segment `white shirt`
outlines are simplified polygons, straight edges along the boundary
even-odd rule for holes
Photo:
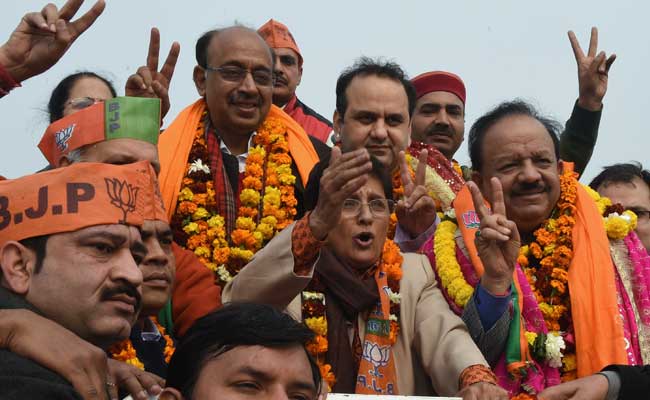
[[[239,173],[245,172],[246,160],[248,156],[248,151],[252,145],[253,139],[257,133],[253,132],[249,138],[247,146],[247,151],[239,155],[235,156],[237,158],[238,164]],[[227,146],[223,140],[220,140],[220,148],[224,153],[233,155]]]

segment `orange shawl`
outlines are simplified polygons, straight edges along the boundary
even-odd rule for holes
[[[182,111],[160,137],[158,146],[161,169],[159,180],[163,199],[170,221],[175,209],[179,191],[186,172],[188,158],[193,142],[195,130],[206,108],[206,104],[203,99],[199,99]],[[278,107],[271,105],[267,118],[280,118],[287,128],[290,153],[296,165],[303,183],[306,185],[311,169],[320,160],[311,142],[302,127]],[[208,160],[204,160],[207,165]]]
[[[609,249],[609,242],[601,216],[593,200],[581,185],[577,185],[577,192],[575,222],[573,233],[573,258],[570,266],[568,279],[573,323],[576,342],[578,377],[583,377],[597,372],[609,364],[628,364],[628,359],[626,354],[624,334],[617,303],[614,268]],[[471,260],[478,275],[482,275],[484,268],[479,258],[474,242],[476,228],[468,227],[463,223],[463,214],[474,210],[471,195],[466,185],[458,194],[454,202],[460,229]]]

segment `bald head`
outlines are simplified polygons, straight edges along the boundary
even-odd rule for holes
[[[195,47],[196,59],[198,65],[205,68],[210,60],[209,53],[215,41],[227,41],[243,39],[248,39],[259,43],[268,53],[273,63],[272,50],[260,35],[254,30],[245,26],[235,25],[228,27],[209,31],[205,33],[198,39]]]

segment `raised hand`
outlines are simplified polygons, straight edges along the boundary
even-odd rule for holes
[[[322,240],[326,238],[328,233],[339,223],[341,211],[344,201],[362,187],[368,180],[368,173],[373,169],[369,153],[365,148],[342,154],[338,147],[334,147],[331,152],[330,161],[320,180],[319,197],[315,208],[309,217],[309,224],[313,234],[318,239]]]
[[[617,56],[614,53],[607,57],[604,51],[598,52],[598,28],[592,27],[591,32],[591,36],[587,55],[584,54],[573,31],[568,32],[569,39],[574,53],[578,69],[579,93],[579,97],[578,104],[583,108],[593,111],[599,111],[602,107],[602,100],[606,94],[608,82],[608,73]]]
[[[490,187],[489,200],[492,207],[492,212],[487,208],[483,195],[474,182],[468,182],[474,206],[480,220],[480,225],[475,238],[475,242],[479,256],[485,268],[480,285],[494,295],[506,293],[511,286],[514,269],[520,248],[520,237],[516,224],[507,218],[501,183],[498,179],[493,177],[490,181]]]
[[[39,12],[33,12],[25,15],[7,41],[0,49],[0,63],[9,73],[15,81],[20,82],[45,71],[54,65],[65,53],[72,44],[84,31],[90,27],[103,11],[105,7],[104,0],[97,1],[89,11],[75,21],[70,21],[83,4],[83,0],[68,0],[59,11],[54,4],[48,4]]]
[[[163,67],[158,71],[160,44],[160,34],[158,28],[151,28],[150,40],[146,65],[138,68],[137,72],[129,77],[125,86],[125,92],[127,96],[138,97],[161,98],[161,120],[170,109],[170,104],[168,91],[173,75],[180,50],[180,44],[177,42],[173,42]]]
[[[436,208],[435,203],[432,198],[428,195],[425,185],[425,180],[428,152],[424,150],[420,152],[418,159],[419,161],[416,171],[415,182],[411,177],[405,155],[403,151],[398,154],[400,169],[400,174],[404,191],[404,199],[398,200],[395,210],[399,225],[413,238],[418,236],[424,232],[435,222],[436,216]]]

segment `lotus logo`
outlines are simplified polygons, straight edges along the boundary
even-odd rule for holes
[[[107,192],[111,200],[111,204],[123,211],[123,220],[119,221],[119,223],[126,223],[128,213],[134,211],[136,206],[136,201],[139,188],[130,185],[125,181],[121,181],[116,178],[111,179],[109,178],[105,178],[107,188]]]
[[[374,343],[367,341],[364,344],[363,353],[362,357],[369,362],[374,366],[375,370],[374,372],[370,371],[370,373],[378,377],[382,377],[382,376],[377,368],[385,366],[388,364],[390,357],[390,346],[380,346]]]
[[[55,142],[58,149],[62,152],[68,149],[68,142],[72,135],[76,124],[73,124],[55,133]]]

